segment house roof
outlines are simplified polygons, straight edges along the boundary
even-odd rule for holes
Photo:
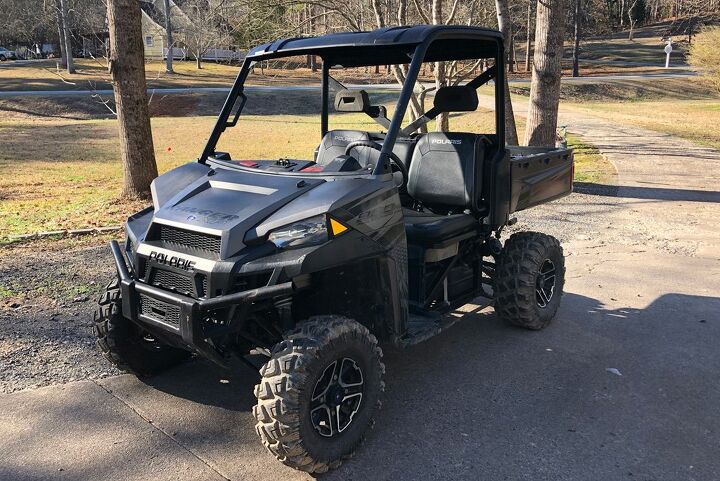
[[[502,46],[502,34],[495,30],[478,27],[450,25],[418,25],[416,26],[389,27],[371,31],[336,33],[315,37],[303,37],[282,39],[260,45],[250,50],[247,56],[254,59],[264,59],[309,54],[321,56],[334,65],[353,66],[379,65],[408,63],[415,47],[424,42],[431,42],[424,61],[455,60],[494,57]]]
[[[152,20],[161,27],[165,25],[165,17],[163,12],[159,9],[152,3],[148,1],[140,1],[140,7],[150,18]]]

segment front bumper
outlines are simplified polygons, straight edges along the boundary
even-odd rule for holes
[[[127,265],[117,241],[111,241],[111,247],[121,287],[123,316],[136,323],[143,324],[181,338],[184,344],[217,363],[224,365],[225,361],[218,351],[207,340],[202,328],[202,321],[210,312],[228,307],[251,303],[270,298],[291,295],[295,290],[292,282],[283,283],[220,296],[208,299],[197,299],[164,290],[135,280],[130,276]],[[142,309],[142,302],[156,303],[166,309],[172,309],[173,316],[163,316],[163,318],[171,317],[173,322],[162,321],[146,314],[147,310]]]

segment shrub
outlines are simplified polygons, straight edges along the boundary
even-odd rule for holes
[[[700,73],[704,79],[708,81],[717,92],[720,93],[720,27],[712,27],[704,29],[698,34],[694,38],[689,50],[688,61],[690,65],[698,68]]]

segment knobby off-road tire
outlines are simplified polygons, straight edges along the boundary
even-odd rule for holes
[[[291,467],[311,473],[322,473],[340,466],[343,460],[349,458],[362,441],[366,430],[372,426],[374,413],[381,407],[380,397],[384,390],[382,352],[374,335],[356,321],[338,316],[316,316],[284,335],[284,340],[276,345],[269,360],[260,370],[262,380],[254,389],[258,402],[253,411],[257,421],[256,430],[263,444],[278,460]],[[345,413],[329,408],[333,401],[329,400],[325,408],[312,406],[332,397],[330,388],[346,393],[341,406]],[[342,384],[322,390],[326,382],[333,380],[337,371]],[[357,398],[356,390],[363,390],[358,407],[353,404]],[[348,420],[348,409],[356,409],[349,417],[349,421],[341,431],[342,423]],[[331,412],[336,412],[338,421],[332,425]],[[350,390],[343,390],[342,386],[356,385]],[[362,386],[357,385],[358,378],[362,380]],[[354,376],[354,382],[348,382]]]
[[[495,311],[500,318],[514,325],[534,330],[542,329],[548,325],[556,314],[563,293],[565,269],[563,250],[558,240],[552,236],[535,232],[520,232],[512,235],[505,244],[497,264]]]
[[[105,291],[98,302],[98,307],[94,315],[93,321],[96,338],[96,344],[109,361],[123,371],[131,372],[137,375],[146,376],[152,375],[174,366],[189,358],[192,354],[187,351],[164,344],[145,333],[137,326],[122,316],[121,311],[121,300],[119,282],[115,279],[107,285]]]

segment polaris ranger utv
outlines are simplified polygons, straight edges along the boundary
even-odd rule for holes
[[[111,243],[117,274],[100,301],[94,323],[100,349],[121,368],[146,376],[176,364],[195,353],[225,367],[232,356],[252,364],[262,360],[254,414],[261,443],[284,464],[316,474],[336,467],[357,448],[378,407],[384,386],[381,344],[409,346],[439,333],[457,318],[445,315],[470,302],[493,307],[500,319],[530,329],[543,329],[555,315],[562,295],[565,269],[562,249],[554,237],[534,232],[517,232],[501,243],[502,228],[514,222],[513,213],[571,193],[574,161],[570,149],[506,147],[504,129],[504,67],[502,36],[498,31],[464,26],[413,26],[281,40],[259,46],[249,51],[200,158],[157,177],[152,185],[153,205],[127,219],[125,246]],[[263,90],[248,85],[248,77],[271,61],[299,56],[320,58],[318,136],[306,158],[251,159],[217,149],[222,137],[230,134],[253,95],[284,91],[275,87]],[[451,62],[465,73],[465,80],[437,88],[430,108],[412,122],[403,122],[424,62]],[[405,81],[400,89],[390,85],[366,88],[394,92],[395,104],[372,104],[368,90],[344,88],[330,73],[396,64]],[[426,132],[425,125],[442,113],[452,113],[454,118],[479,109],[477,89],[486,84],[495,94],[492,132]],[[361,129],[330,130],[329,117],[340,112],[365,119]],[[280,122],[270,138],[289,146],[307,139],[286,136]],[[238,151],[253,144],[254,127],[244,133]],[[312,88],[293,89],[313,95]]]

